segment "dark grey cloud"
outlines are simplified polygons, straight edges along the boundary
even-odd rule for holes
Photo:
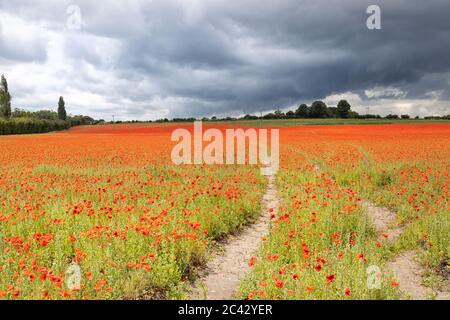
[[[115,113],[127,118],[218,115],[235,115],[270,110],[277,107],[289,107],[297,103],[339,96],[356,94],[359,108],[372,107],[381,113],[403,108],[414,114],[450,113],[450,60],[447,55],[450,50],[450,2],[446,0],[382,0],[378,1],[354,0],[289,0],[267,1],[248,0],[240,1],[165,0],[96,2],[85,0],[63,1],[49,0],[32,2],[22,0],[3,2],[1,20],[19,19],[24,29],[29,28],[40,41],[34,41],[20,33],[17,41],[9,39],[7,48],[0,39],[0,67],[7,64],[2,59],[19,63],[33,62],[41,65],[49,84],[41,83],[48,97],[64,94],[71,96],[76,113],[87,111],[102,117]],[[382,30],[368,30],[366,26],[366,8],[372,4],[380,5],[382,12]],[[68,5],[79,5],[83,22],[80,30],[70,31],[66,27]],[[20,75],[20,68],[9,63],[9,73]],[[27,96],[22,92],[17,92],[20,97]],[[28,43],[28,50],[20,50]],[[4,25],[3,34],[9,31]]]

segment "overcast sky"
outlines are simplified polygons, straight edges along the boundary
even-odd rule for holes
[[[433,115],[450,114],[450,0],[387,0],[383,1],[347,0],[131,0],[102,1],[81,0],[0,0],[0,73],[7,75],[14,106],[27,109],[56,108],[59,95],[65,96],[68,112],[72,114],[85,114],[110,120],[112,115],[121,120],[134,119],[154,119],[164,117],[218,116],[265,112],[278,108],[290,108],[302,102],[308,103],[321,99],[334,106],[341,98],[347,98],[357,112]],[[371,3],[381,6],[381,30],[368,30],[366,9]],[[78,29],[76,10],[77,5],[81,13],[81,24]]]

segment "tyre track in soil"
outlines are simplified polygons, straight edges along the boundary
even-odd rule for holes
[[[440,291],[433,292],[433,289],[423,286],[423,278],[426,272],[425,268],[419,263],[419,259],[417,253],[413,250],[401,253],[392,260],[386,264],[387,270],[392,272],[399,284],[399,288],[402,294],[402,299],[425,300],[431,296],[435,296],[436,300],[450,300],[450,294],[448,291],[448,284],[443,285]],[[405,227],[400,227],[389,229],[390,225],[394,224],[397,218],[396,212],[383,207],[379,207],[368,201],[363,201],[363,206],[366,210],[369,217],[374,225],[377,232],[379,241],[395,242],[401,236],[404,231]]]
[[[392,273],[399,284],[399,289],[403,298],[410,298],[416,300],[426,300],[430,289],[422,286],[422,275],[425,271],[417,261],[417,257],[415,251],[409,251],[402,253],[386,264],[386,271]],[[395,242],[401,236],[404,231],[404,227],[390,229],[390,225],[394,224],[397,218],[396,212],[384,207],[380,207],[369,201],[363,200],[362,205],[375,228],[377,233],[379,242]]]
[[[263,237],[269,234],[271,215],[277,213],[281,201],[278,194],[275,184],[275,175],[267,168],[265,168],[268,184],[264,195],[262,201],[260,216],[256,222],[244,227],[238,234],[230,236],[225,244],[221,248],[220,253],[216,253],[214,257],[200,273],[200,279],[191,288],[191,294],[190,298],[194,300],[225,300],[232,299],[237,292],[241,281],[250,271],[249,261],[252,257],[257,256]]]
[[[433,292],[431,288],[425,287],[422,283],[426,270],[418,261],[418,257],[415,251],[408,251],[402,253],[386,264],[386,268],[388,272],[392,272],[399,284],[399,288],[402,294],[402,299],[425,300],[430,296],[435,295],[436,300],[450,300],[449,283],[444,284],[441,289],[442,291]],[[397,219],[397,213],[385,207],[380,207],[369,201],[363,199],[362,205],[375,228],[380,242],[395,242],[401,236],[405,229],[403,226],[392,228],[389,227],[394,224]],[[313,167],[316,174],[320,174],[322,168],[316,164]]]

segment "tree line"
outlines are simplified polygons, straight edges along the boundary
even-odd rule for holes
[[[68,116],[66,111],[64,98],[60,96],[58,103],[57,111],[46,110],[32,111],[27,111],[22,109],[16,108],[12,111],[11,104],[12,98],[10,94],[6,77],[2,74],[0,84],[0,135],[19,134],[43,133],[68,129],[73,126],[94,123],[95,120],[91,117],[79,115],[75,116]]]
[[[389,114],[383,117],[375,114],[365,114],[361,115],[353,110],[350,104],[347,100],[340,100],[336,107],[328,107],[324,101],[315,101],[309,106],[305,104],[300,104],[296,110],[292,110],[285,113],[281,109],[277,109],[276,111],[259,116],[248,114],[242,117],[237,118],[233,117],[219,118],[214,116],[210,118],[203,118],[202,121],[225,121],[248,120],[265,120],[288,119],[324,119],[328,118],[343,119],[386,119],[390,120],[403,119],[411,119],[412,117],[406,114],[401,115],[393,114]],[[191,117],[189,118],[175,118],[171,120],[167,119],[161,119],[155,121],[157,122],[193,122],[198,119]],[[424,119],[443,119],[450,120],[450,115],[440,117],[424,117]],[[417,115],[414,119],[420,119]]]

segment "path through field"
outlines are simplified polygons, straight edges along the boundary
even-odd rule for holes
[[[424,267],[419,264],[417,254],[413,251],[409,251],[400,254],[387,264],[387,270],[392,272],[399,283],[399,288],[403,295],[403,298],[410,298],[416,300],[424,300],[433,295],[432,289],[426,287],[422,284],[425,271]],[[403,227],[389,228],[396,221],[396,213],[384,207],[379,207],[368,201],[364,201],[362,205],[366,208],[368,215],[372,221],[378,234],[380,241],[394,241],[400,237],[404,230]],[[450,293],[441,291],[436,293],[436,299],[442,300],[446,300],[450,299]]]
[[[364,201],[363,206],[367,211],[368,215],[372,222],[378,234],[379,240],[384,240],[395,241],[404,231],[402,227],[390,229],[390,225],[391,225],[395,222],[397,217],[396,212],[390,210],[386,208],[376,206],[376,205],[368,201]]]
[[[244,228],[239,234],[230,237],[228,241],[223,247],[223,251],[215,257],[212,261],[208,263],[203,273],[200,277],[199,283],[193,288],[191,298],[194,299],[216,300],[231,299],[237,292],[240,282],[250,271],[249,260],[257,255],[263,237],[268,234],[270,225],[271,215],[276,213],[280,203],[280,199],[277,192],[275,184],[275,176],[269,172],[267,188],[262,200],[261,214],[258,220],[254,223]]]
[[[417,254],[413,251],[409,251],[403,253],[396,257],[386,265],[387,272],[392,272],[399,283],[399,287],[404,298],[410,298],[416,300],[424,300],[433,295],[432,289],[426,287],[422,284],[425,271],[424,267],[418,262]],[[395,242],[401,236],[404,231],[404,226],[393,226],[397,218],[397,213],[387,208],[380,207],[369,201],[364,200],[362,204],[366,211],[377,232],[379,241],[384,241]],[[444,286],[443,290],[435,293],[438,300],[450,300],[450,294]],[[315,163],[314,168],[315,173],[320,175],[321,167]]]

